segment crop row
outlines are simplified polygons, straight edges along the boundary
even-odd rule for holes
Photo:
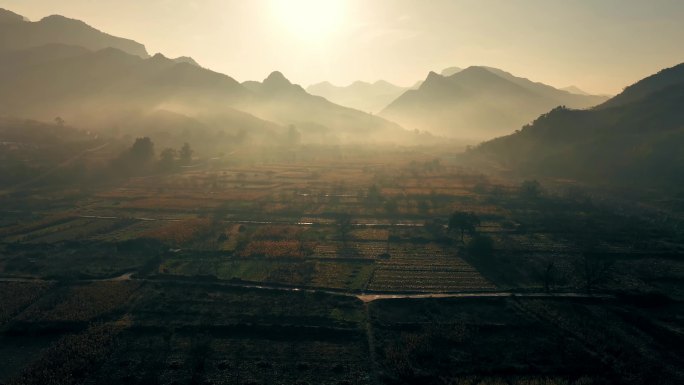
[[[0,282],[0,326],[6,322],[25,307],[32,303],[42,296],[49,288],[50,284],[42,282]]]

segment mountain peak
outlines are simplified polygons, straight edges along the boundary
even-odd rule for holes
[[[22,16],[8,10],[1,8],[0,9],[0,24],[7,23],[17,23],[24,22],[25,18]]]
[[[44,24],[70,24],[74,25],[85,26],[89,28],[92,28],[82,21],[81,20],[73,19],[60,15],[54,14],[56,15],[51,15],[43,18],[40,22]]]
[[[278,71],[273,71],[263,82],[264,85],[270,87],[274,87],[278,88],[287,87],[291,86],[292,84],[282,73]]]
[[[311,87],[335,87],[335,85],[326,80],[319,83],[313,84],[312,83]]]
[[[426,80],[433,79],[443,78],[442,77],[442,76],[433,71],[430,71],[427,76]]]
[[[441,75],[447,77],[451,76],[462,71],[463,69],[459,67],[449,67],[442,70]]]
[[[478,73],[495,74],[498,72],[503,72],[503,71],[493,68],[482,66],[470,66],[460,72],[465,74],[470,73]]]
[[[506,133],[531,121],[536,117],[559,105],[566,105],[571,108],[585,108],[593,106],[601,102],[601,98],[573,95],[543,84],[516,77],[504,71],[482,66],[472,66],[447,78],[431,71],[419,89],[405,93],[383,110],[380,115],[404,126],[434,132],[432,133],[473,140],[478,140]]]
[[[364,87],[370,85],[369,83],[359,80],[355,81],[349,86],[354,87]]]
[[[424,82],[422,83],[421,88],[428,86],[426,87],[428,87],[435,84],[441,84],[445,78],[441,75],[440,75],[433,71],[430,71]]]
[[[177,63],[184,63],[189,64],[196,67],[202,67],[191,57],[186,56],[182,56],[171,60]]]

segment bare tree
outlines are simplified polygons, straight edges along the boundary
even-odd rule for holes
[[[587,293],[591,293],[597,285],[605,281],[608,277],[614,261],[601,256],[595,253],[584,251],[580,256],[577,265],[578,272]]]
[[[466,232],[471,234],[475,233],[476,227],[480,225],[480,221],[478,217],[473,213],[467,212],[455,212],[449,217],[448,228],[451,231],[457,230],[460,231],[460,240],[463,244],[464,240],[464,236]]]

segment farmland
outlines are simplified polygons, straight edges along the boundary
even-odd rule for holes
[[[263,154],[208,161],[174,172],[140,174],[74,191],[56,186],[2,196],[4,215],[0,241],[0,384],[45,383],[46,378],[63,378],[62,384],[126,383],[287,384],[563,384],[640,383],[649,371],[661,372],[663,384],[681,380],[682,304],[684,297],[684,239],[681,212],[665,217],[647,208],[626,208],[600,195],[566,194],[566,185],[551,181],[532,195],[520,181],[494,173],[486,175],[462,166],[444,149],[365,148],[361,147],[304,148],[301,153],[263,149]],[[454,213],[467,213],[479,219],[472,229],[462,231],[449,221]]]

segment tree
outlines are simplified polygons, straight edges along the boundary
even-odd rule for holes
[[[140,138],[137,138],[130,150],[129,153],[132,160],[138,163],[146,163],[150,161],[154,158],[154,145],[152,141],[149,137],[144,137]]]
[[[172,148],[165,148],[160,155],[160,168],[164,170],[170,170],[174,167],[177,156],[177,151]]]
[[[536,180],[525,180],[520,186],[519,190],[521,197],[531,199],[536,199],[540,197],[542,193],[541,184]]]
[[[302,229],[297,235],[298,247],[299,253],[301,257],[305,257],[311,253],[313,253],[314,249],[316,245],[313,235],[308,231],[306,229]]]
[[[460,240],[463,244],[465,233],[474,234],[477,226],[480,226],[480,220],[474,213],[468,212],[455,212],[449,217],[448,228],[451,232],[456,230],[460,231]]]
[[[398,221],[397,216],[399,209],[399,205],[397,199],[388,199],[384,204],[384,211],[388,214],[389,218],[389,222],[388,233],[386,244],[386,251],[385,255],[389,256],[390,249],[390,245],[393,237],[392,232],[393,229],[396,225]]]
[[[550,292],[554,287],[557,280],[557,276],[555,262],[554,258],[550,258],[545,261],[544,268],[542,274],[542,278],[545,292]]]
[[[597,253],[588,250],[584,250],[577,261],[576,268],[588,294],[591,293],[596,286],[604,281],[609,277],[611,269],[613,265],[613,260],[601,256]]]
[[[54,120],[57,126],[62,127],[65,125],[65,120],[61,117],[59,116],[54,119]]]
[[[384,208],[387,214],[391,216],[395,216],[398,212],[399,207],[397,201],[394,199],[389,199],[384,203]]]
[[[369,206],[373,206],[377,205],[381,202],[383,198],[380,189],[377,185],[374,184],[368,188],[366,195],[366,202]]]
[[[336,224],[338,228],[339,235],[344,247],[346,248],[349,234],[352,228],[352,222],[351,215],[347,213],[342,213],[337,216],[336,220]]]
[[[181,164],[186,165],[187,165],[191,164],[194,151],[191,149],[190,145],[186,142],[182,147],[179,153],[179,156]]]

